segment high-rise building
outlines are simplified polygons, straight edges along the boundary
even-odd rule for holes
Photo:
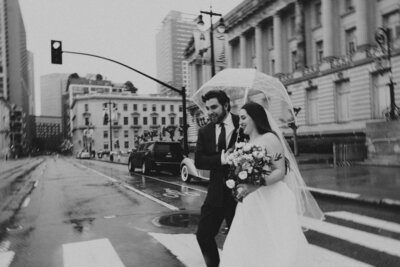
[[[195,20],[196,16],[175,11],[170,11],[162,22],[161,28],[157,34],[156,38],[157,76],[158,79],[178,89],[179,89],[187,83],[188,69],[183,67],[184,56],[183,56],[186,45],[192,36],[193,32],[196,28]],[[163,95],[172,95],[177,93],[166,87],[159,84],[158,88],[158,92]]]
[[[28,74],[29,102],[29,114],[32,115],[36,113],[35,110],[36,107],[35,102],[35,95],[34,76],[34,56],[32,52],[28,51]]]
[[[67,82],[69,74],[59,73],[52,73],[54,74],[49,74],[41,76],[40,81],[40,97],[41,101],[40,110],[40,116],[49,116],[62,117],[62,97],[63,91],[67,86]]]

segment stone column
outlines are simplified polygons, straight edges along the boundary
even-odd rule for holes
[[[273,16],[273,27],[274,43],[275,63],[275,73],[282,73],[283,71],[282,66],[282,49],[281,30],[281,20],[279,12]]]
[[[362,0],[355,0],[354,2],[355,6],[356,18],[356,29],[357,47],[359,48],[363,48],[367,46],[368,46],[369,42],[368,33],[368,5],[367,7],[368,1]]]
[[[232,58],[232,46],[230,42],[227,37],[226,35],[225,40],[225,47],[226,55],[225,53],[226,61],[226,65],[228,68],[232,68],[233,67]]]
[[[322,24],[324,36],[323,41],[324,58],[334,56],[333,43],[334,45],[333,38],[333,5],[332,0],[322,0],[322,7],[321,5],[322,13]]]
[[[305,54],[305,41],[304,20],[304,16],[303,3],[299,1],[295,1],[295,26],[297,45],[297,68],[302,68],[304,67],[306,63]]]
[[[246,38],[244,34],[241,34],[240,37],[240,68],[246,68]]]
[[[262,39],[262,29],[260,25],[257,25],[255,28],[255,41],[256,59],[256,66],[257,70],[261,71],[262,73],[263,69],[263,62]]]

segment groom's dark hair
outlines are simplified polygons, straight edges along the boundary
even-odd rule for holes
[[[266,112],[263,107],[259,104],[254,102],[249,102],[242,106],[242,107],[252,119],[254,121],[257,131],[261,134],[263,134],[269,132],[275,133],[272,131]]]
[[[228,104],[228,111],[230,111],[230,99],[224,91],[220,90],[211,90],[204,95],[202,96],[202,100],[204,103],[208,100],[214,98],[216,98],[221,105],[223,106],[226,104]]]

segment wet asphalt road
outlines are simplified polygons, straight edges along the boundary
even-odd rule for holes
[[[16,218],[15,224],[2,239],[10,242],[9,250],[16,253],[11,266],[21,267],[30,266],[65,266],[64,244],[108,238],[125,267],[126,266],[184,266],[178,258],[148,234],[151,233],[182,234],[191,234],[195,232],[200,208],[204,200],[207,183],[199,181],[188,184],[180,182],[178,177],[167,173],[154,173],[145,176],[138,173],[129,173],[126,165],[90,160],[78,160],[70,158],[53,158],[46,159],[32,174],[39,182],[37,187],[30,196],[29,205],[21,209]],[[399,266],[400,258],[389,253],[363,246],[354,241],[344,240],[340,237],[323,234],[312,229],[306,232],[306,236],[310,243],[373,266]],[[318,201],[324,212],[346,211],[400,224],[400,214],[398,210],[328,198],[319,198]],[[400,241],[400,233],[380,229],[328,216],[326,222]],[[220,234],[217,241],[221,247],[225,238],[225,234]]]

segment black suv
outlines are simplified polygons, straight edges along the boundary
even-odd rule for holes
[[[136,168],[141,168],[142,173],[145,174],[152,170],[157,171],[165,170],[170,171],[174,174],[178,174],[180,170],[180,164],[183,159],[183,151],[180,142],[172,142],[154,141],[140,144],[137,150],[132,151],[129,156],[128,163],[128,168],[130,172],[134,172]]]

